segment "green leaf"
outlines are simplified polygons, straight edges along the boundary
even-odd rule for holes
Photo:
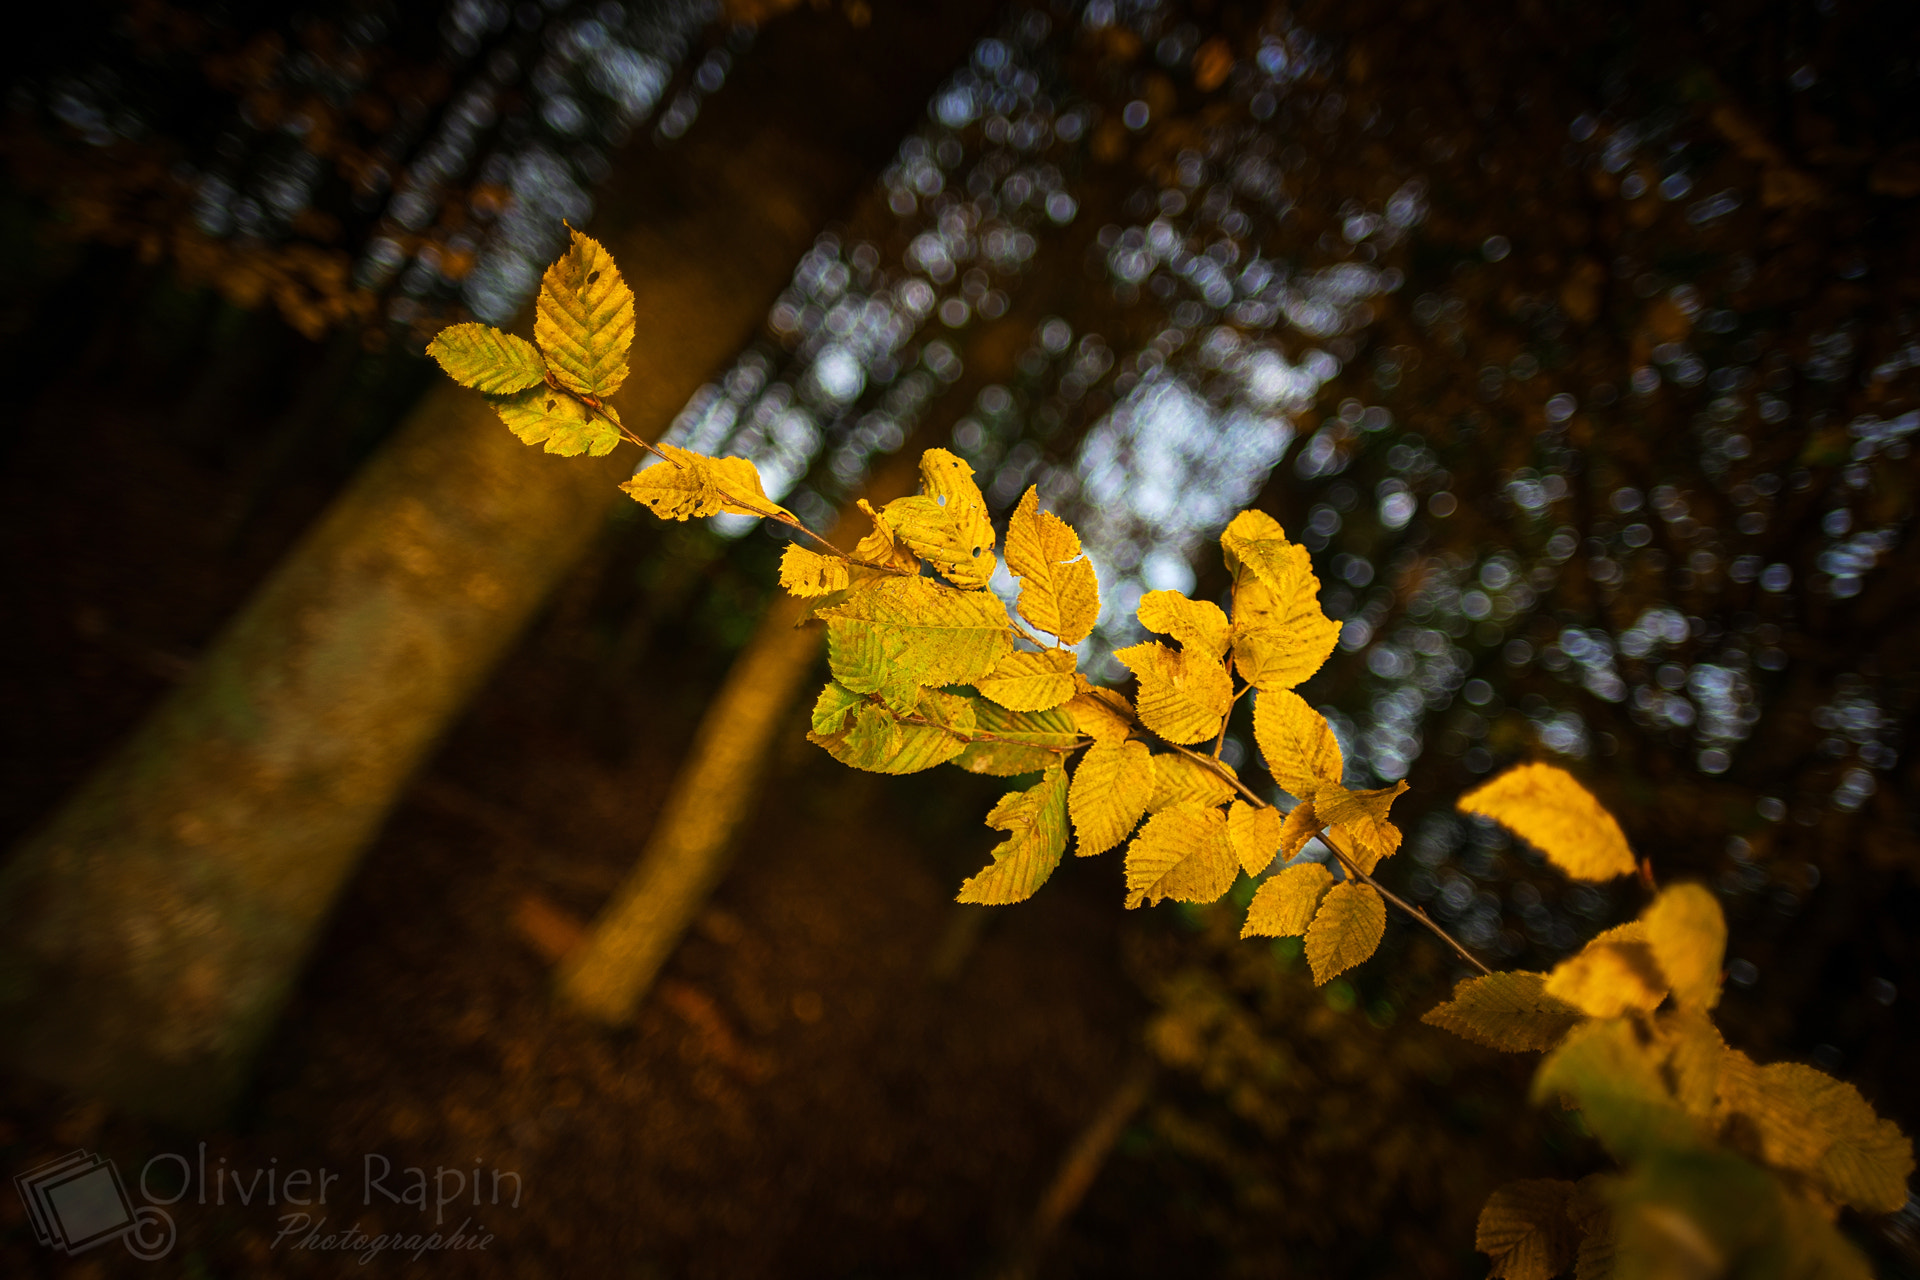
[[[562,456],[575,456],[584,453],[597,457],[610,453],[620,441],[618,416],[609,406],[596,413],[573,397],[542,383],[512,394],[485,397],[516,437],[528,445],[544,443],[546,452]]]
[[[1151,754],[1144,743],[1111,738],[1094,742],[1073,771],[1069,807],[1078,841],[1078,856],[1094,856],[1114,847],[1129,836],[1144,814],[1154,785]]]
[[[1320,905],[1306,934],[1305,952],[1317,986],[1372,957],[1384,934],[1386,905],[1377,890],[1366,884],[1353,881],[1343,881],[1329,890]]]
[[[484,393],[507,394],[522,391],[544,381],[546,367],[538,349],[526,340],[484,324],[467,322],[442,329],[426,350],[457,383]]]
[[[836,682],[830,681],[823,689],[816,701],[811,717],[811,727],[814,734],[829,735],[840,732],[844,727],[847,713],[865,701],[862,696],[853,692]]]
[[[1430,1010],[1421,1020],[1478,1044],[1508,1052],[1538,1052],[1550,1049],[1584,1017],[1578,1009],[1545,992],[1545,974],[1511,970],[1465,979],[1456,986],[1452,999]]]
[[[1167,899],[1199,903],[1214,902],[1231,887],[1240,870],[1228,840],[1225,815],[1222,810],[1184,801],[1152,815],[1128,848],[1125,864],[1129,909]]]
[[[1061,859],[1066,844],[1068,784],[1064,767],[1057,762],[1031,790],[1004,795],[985,819],[989,827],[1009,833],[993,851],[994,862],[964,883],[956,900],[963,903],[1006,904],[1027,900],[1050,875]]]
[[[1298,937],[1307,933],[1321,900],[1333,883],[1332,875],[1324,865],[1317,863],[1302,863],[1285,868],[1262,883],[1251,903],[1241,934],[1242,938],[1257,936]]]
[[[634,300],[612,258],[596,240],[572,230],[569,249],[545,272],[537,302],[536,338],[557,381],[578,394],[604,398],[619,388],[628,375],[627,355],[634,335]]]

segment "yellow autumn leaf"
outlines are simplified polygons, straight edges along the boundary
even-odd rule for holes
[[[1145,727],[1171,742],[1186,745],[1214,739],[1234,700],[1231,679],[1221,661],[1196,651],[1176,650],[1151,640],[1120,649],[1113,656],[1138,676],[1137,713]]]
[[[972,684],[984,677],[1012,648],[1002,605],[990,592],[960,592],[927,578],[890,577],[857,586],[843,603],[820,612],[828,627],[829,661],[836,679],[858,693],[876,692],[898,709],[911,705],[917,688]]]
[[[1546,974],[1522,971],[1506,971],[1464,979],[1456,986],[1452,999],[1430,1010],[1421,1020],[1475,1043],[1507,1052],[1537,1052],[1552,1048],[1584,1016],[1579,1009],[1545,991]]]
[[[1177,803],[1192,802],[1212,807],[1224,804],[1236,794],[1227,778],[1233,775],[1232,768],[1219,761],[1206,764],[1177,753],[1159,753],[1152,756],[1153,787],[1146,809],[1151,815]]]
[[[1007,708],[1020,711],[1038,711],[1060,706],[1073,696],[1075,656],[1071,651],[1044,650],[1037,652],[1013,652],[1002,658],[988,674],[976,683],[976,687],[982,695]]]
[[[1061,761],[1066,753],[1084,744],[1084,737],[1060,708],[1029,712],[1012,711],[986,699],[971,699],[976,721],[971,744],[950,762],[964,771],[1002,777],[1042,771]]]
[[[1337,784],[1328,784],[1313,792],[1313,814],[1318,821],[1332,828],[1344,850],[1364,872],[1371,873],[1378,862],[1398,851],[1402,837],[1399,828],[1387,819],[1392,802],[1409,788],[1402,779],[1390,787],[1354,793]]]
[[[1065,709],[1082,732],[1095,739],[1126,738],[1133,728],[1133,706],[1118,692],[1093,686],[1077,673],[1074,679],[1076,693],[1065,705]]]
[[[1250,511],[1238,516],[1221,538],[1234,585],[1231,639],[1235,669],[1242,679],[1260,689],[1289,689],[1303,682],[1322,666],[1338,642],[1341,627],[1323,614],[1318,603],[1319,584],[1306,549],[1287,541],[1279,525],[1263,513]]]
[[[1299,799],[1310,799],[1322,786],[1341,784],[1344,767],[1341,750],[1326,720],[1296,694],[1286,689],[1256,693],[1254,734],[1272,777],[1283,788]]]
[[[1378,891],[1364,883],[1349,880],[1333,885],[1322,901],[1306,934],[1305,952],[1317,986],[1372,957],[1385,932],[1385,903]]]
[[[1621,828],[1611,814],[1565,770],[1540,762],[1515,767],[1460,799],[1459,809],[1489,817],[1538,848],[1559,870],[1576,879],[1599,881],[1634,872],[1636,865]]]
[[[546,270],[537,302],[535,336],[557,381],[575,393],[603,398],[618,390],[628,375],[627,357],[634,333],[634,300],[611,257],[597,241],[573,230],[567,252]]]
[[[1311,926],[1321,900],[1333,883],[1332,875],[1324,865],[1310,862],[1287,867],[1264,881],[1254,895],[1241,934],[1242,939],[1257,936],[1294,937],[1304,935]]]
[[[1228,813],[1229,839],[1243,869],[1251,876],[1258,877],[1273,863],[1280,846],[1283,821],[1278,811],[1270,806],[1257,808],[1242,799],[1235,799]]]
[[[857,500],[858,507],[870,517],[874,527],[856,546],[852,554],[855,560],[879,568],[896,570],[908,574],[917,574],[920,567],[919,559],[896,539],[883,513],[877,510],[863,497]]]
[[[1056,763],[1030,790],[1007,793],[998,801],[985,820],[988,826],[1009,834],[992,852],[994,861],[962,885],[956,900],[963,903],[998,905],[1025,901],[1048,879],[1063,855],[1067,836],[1067,782],[1064,768]]]
[[[1652,1047],[1642,1043],[1631,1020],[1620,1018],[1586,1020],[1571,1028],[1537,1069],[1530,1094],[1537,1104],[1565,1095],[1581,1112],[1590,1130],[1617,1159],[1628,1162],[1646,1154],[1698,1144],[1700,1131],[1669,1090]]]
[[[1145,743],[1105,737],[1089,747],[1074,769],[1069,798],[1069,809],[1078,841],[1076,851],[1079,856],[1095,856],[1116,846],[1128,837],[1145,813],[1153,785],[1152,759]]]
[[[724,513],[763,516],[790,515],[766,496],[757,469],[750,460],[737,457],[711,458],[667,443],[657,446],[661,455],[619,487],[662,519],[686,520]]]
[[[1137,608],[1138,621],[1149,631],[1170,636],[1179,641],[1185,651],[1202,654],[1212,659],[1220,659],[1227,651],[1229,626],[1227,616],[1218,606],[1206,601],[1193,601],[1177,590],[1149,591],[1142,597]]]
[[[1664,1069],[1676,1099],[1686,1111],[1697,1119],[1710,1120],[1715,1113],[1720,1070],[1726,1055],[1726,1047],[1716,1027],[1703,1010],[1681,1007],[1664,1014],[1651,1024],[1653,1039],[1663,1057]]]
[[[846,589],[850,584],[849,569],[844,561],[807,550],[796,543],[790,543],[782,557],[779,578],[781,585],[789,594],[799,597],[815,597]]]
[[[1297,570],[1296,554],[1305,555],[1305,549],[1289,542],[1281,525],[1272,516],[1257,510],[1245,510],[1236,515],[1223,532],[1220,540],[1226,565],[1236,585],[1248,580],[1262,581],[1270,591],[1285,592]]]
[[[1061,518],[1039,510],[1037,488],[1029,487],[1010,518],[1005,549],[1007,569],[1022,582],[1017,608],[1030,624],[1072,646],[1087,637],[1097,621],[1099,610],[1097,579],[1092,563],[1083,556],[1078,534]]]
[[[1688,884],[1669,887],[1641,914],[1647,941],[1680,1006],[1704,1011],[1712,1009],[1718,1000],[1727,932],[1723,911],[1711,892],[1700,885]]]
[[[618,418],[610,406],[597,412],[563,392],[540,383],[521,391],[503,395],[486,395],[486,400],[518,439],[527,444],[542,444],[547,452],[566,458],[584,453],[598,458],[611,452],[620,442]]]
[[[994,554],[995,534],[984,500],[972,477],[972,468],[957,455],[941,447],[925,450],[920,463],[922,494],[889,502],[882,512],[893,536],[961,588],[983,588],[989,583],[997,564]]]
[[[1292,858],[1313,838],[1323,830],[1325,825],[1318,818],[1311,801],[1300,801],[1287,815],[1281,830],[1280,852],[1283,858]]]
[[[1476,1228],[1475,1248],[1493,1258],[1489,1275],[1506,1280],[1551,1280],[1574,1262],[1578,1235],[1567,1209],[1576,1184],[1558,1179],[1532,1179],[1511,1182],[1493,1191],[1482,1210]]]
[[[463,323],[441,329],[426,350],[456,382],[478,391],[495,395],[519,392],[543,382],[547,369],[538,349],[524,339],[481,323]]]
[[[1168,899],[1200,903],[1215,901],[1231,887],[1240,869],[1228,840],[1225,815],[1221,810],[1188,801],[1176,804],[1150,817],[1128,848],[1125,863],[1128,909]]]
[[[1545,992],[1593,1017],[1610,1018],[1631,1011],[1651,1011],[1664,1000],[1668,986],[1649,946],[1642,940],[1596,939],[1549,973]]]
[[[1810,1176],[1833,1198],[1868,1212],[1894,1212],[1907,1201],[1907,1181],[1915,1169],[1912,1145],[1895,1124],[1878,1116],[1855,1087],[1804,1065],[1785,1063],[1758,1066],[1739,1050],[1727,1049],[1721,1061],[1715,1119],[1731,1137],[1768,1164]]]

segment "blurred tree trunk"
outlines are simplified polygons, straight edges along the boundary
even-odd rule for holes
[[[0,1053],[17,1066],[74,1089],[182,1124],[214,1122],[229,1110],[329,907],[412,771],[599,525],[616,494],[611,466],[549,457],[516,442],[474,394],[446,386],[434,391],[211,645],[197,670],[0,870]],[[598,223],[638,296],[632,374],[617,406],[637,433],[658,435],[701,382],[749,338],[821,224],[840,210],[911,125],[941,75],[960,60],[991,8],[979,0],[932,10],[884,5],[864,31],[831,17],[798,16],[774,24],[676,148],[632,147]]]

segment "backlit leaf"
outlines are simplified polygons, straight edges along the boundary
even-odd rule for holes
[[[1648,943],[1680,1006],[1703,1011],[1712,1009],[1718,1000],[1727,933],[1723,912],[1710,890],[1696,884],[1686,884],[1666,888],[1641,915]]]
[[[972,477],[972,468],[957,455],[943,448],[926,449],[921,458],[922,494],[897,500],[883,507],[883,515],[895,538],[933,565],[955,585],[964,588],[985,588],[995,571],[994,530],[983,498]]]
[[[1635,871],[1636,865],[1624,835],[1614,817],[1565,770],[1542,763],[1529,763],[1508,771],[1460,799],[1459,809],[1489,817],[1537,847],[1554,865],[1573,878],[1598,882]]]
[[[1552,1048],[1584,1016],[1579,1009],[1545,992],[1545,974],[1512,970],[1469,978],[1457,984],[1451,1000],[1430,1010],[1422,1020],[1480,1045],[1508,1052],[1537,1052]]]
[[[1317,986],[1372,957],[1385,932],[1385,903],[1379,893],[1369,885],[1353,881],[1343,881],[1330,889],[1321,903],[1306,934],[1305,952]]]
[[[1556,967],[1547,977],[1546,992],[1595,1018],[1613,1018],[1629,1011],[1652,1011],[1667,996],[1667,982],[1648,945],[1644,941],[1595,938],[1578,953]]]
[[[852,556],[861,562],[881,568],[899,570],[910,575],[918,573],[920,566],[918,558],[897,540],[883,513],[874,509],[864,497],[857,500],[858,507],[870,517],[874,527],[855,547]]]
[[[1315,836],[1323,830],[1325,824],[1320,821],[1310,801],[1301,801],[1288,813],[1282,826],[1280,851],[1283,858],[1292,858]]]
[[[1257,808],[1243,800],[1236,799],[1229,810],[1228,819],[1230,841],[1243,869],[1251,876],[1259,876],[1272,864],[1279,850],[1283,821],[1278,811],[1270,806]]]
[[[442,329],[428,346],[427,353],[459,384],[488,394],[507,394],[520,391],[543,382],[547,369],[538,349],[524,339],[480,323],[462,323]]]
[[[1081,731],[1092,738],[1126,738],[1133,728],[1132,705],[1117,691],[1093,687],[1081,676],[1075,675],[1076,694],[1064,707]]]
[[[1200,652],[1176,650],[1151,640],[1116,651],[1113,656],[1135,673],[1139,681],[1135,709],[1145,727],[1171,742],[1189,744],[1213,740],[1233,702],[1231,679],[1221,662]]]
[[[1002,658],[976,686],[981,694],[1010,709],[1022,711],[1037,711],[1060,706],[1073,696],[1075,656],[1071,651],[1044,650],[1037,652],[1013,652]]]
[[[1242,512],[1223,535],[1222,543],[1234,580],[1232,642],[1235,669],[1241,678],[1261,689],[1289,689],[1303,682],[1322,666],[1338,641],[1341,626],[1324,615],[1318,603],[1319,584],[1306,549],[1287,541],[1279,525],[1261,512]]]
[[[583,453],[597,457],[610,453],[620,442],[617,414],[609,407],[597,413],[569,395],[541,383],[515,393],[485,397],[516,437],[526,444],[544,444],[546,452],[569,458]]]
[[[1218,606],[1206,601],[1193,601],[1178,591],[1158,590],[1145,593],[1139,602],[1137,616],[1142,626],[1155,633],[1172,636],[1186,651],[1205,654],[1208,658],[1219,659],[1227,651],[1229,623],[1226,615]]]
[[[562,385],[577,393],[603,398],[617,390],[628,376],[627,356],[634,335],[634,298],[608,252],[595,240],[573,230],[568,251],[545,271],[537,302],[536,337],[550,369]]]
[[[1304,935],[1313,923],[1315,912],[1333,881],[1329,870],[1320,863],[1302,863],[1285,868],[1262,882],[1252,901],[1241,934],[1243,938],[1258,936],[1295,937]]]
[[[1284,689],[1255,693],[1255,737],[1274,781],[1297,798],[1306,800],[1327,784],[1341,784],[1344,766],[1340,748],[1326,720],[1295,693]]]
[[[780,570],[780,583],[790,594],[800,597],[816,597],[847,588],[850,583],[848,567],[843,560],[810,551],[791,542],[783,554]]]
[[[1336,784],[1328,784],[1313,793],[1313,813],[1317,820],[1334,828],[1350,855],[1363,871],[1370,873],[1379,862],[1397,851],[1401,843],[1401,831],[1386,817],[1392,802],[1409,788],[1403,779],[1390,787],[1353,793]]]
[[[1232,768],[1216,760],[1211,766],[1177,753],[1157,753],[1152,758],[1153,784],[1147,807],[1149,813],[1154,813],[1178,803],[1191,802],[1209,806],[1224,804],[1234,796],[1234,789],[1218,769],[1231,776]]]
[[[987,816],[986,825],[1009,834],[993,851],[993,863],[963,883],[956,900],[962,903],[1005,904],[1027,900],[1052,873],[1063,855],[1067,837],[1067,807],[1068,785],[1064,766],[1056,763],[1032,789],[1005,794]]]
[[[1166,899],[1202,903],[1216,901],[1233,883],[1240,869],[1228,840],[1225,815],[1220,809],[1182,801],[1150,817],[1127,850],[1125,866],[1129,908]]]
[[[1073,773],[1069,801],[1079,856],[1093,856],[1112,848],[1126,839],[1145,813],[1153,785],[1153,769],[1149,751],[1144,743],[1115,738],[1096,741],[1081,758]]]
[[[1083,557],[1079,537],[1067,523],[1056,516],[1039,510],[1037,488],[1030,487],[1011,516],[1004,553],[1009,571],[1022,581],[1017,609],[1031,625],[1074,645],[1090,634],[1099,613],[1097,581],[1092,564]]]
[[[750,460],[737,457],[711,458],[667,443],[657,447],[664,456],[654,460],[619,487],[662,519],[686,520],[726,513],[761,516],[790,514],[766,497],[757,470]]]
[[[1493,1192],[1480,1213],[1476,1231],[1475,1247],[1492,1258],[1491,1275],[1506,1280],[1551,1280],[1575,1261],[1577,1233],[1567,1208],[1576,1186],[1568,1180],[1532,1179],[1508,1183]]]
[[[845,765],[866,771],[897,775],[924,771],[956,757],[965,747],[974,722],[972,708],[966,699],[934,690],[924,690],[912,714],[927,724],[904,722],[886,708],[864,700],[839,732],[828,734],[813,732],[807,736]]]
[[[1891,1121],[1880,1118],[1855,1087],[1807,1066],[1790,1063],[1757,1066],[1741,1052],[1729,1049],[1722,1060],[1716,1116],[1731,1139],[1771,1165],[1812,1176],[1833,1198],[1868,1212],[1894,1212],[1907,1200],[1907,1181],[1914,1169],[1912,1144]]]
[[[864,697],[831,680],[817,698],[811,717],[812,732],[823,736],[838,733],[844,728],[847,713],[864,702]]]

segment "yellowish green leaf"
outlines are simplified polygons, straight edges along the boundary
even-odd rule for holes
[[[1137,713],[1144,726],[1172,743],[1189,744],[1213,740],[1233,702],[1232,681],[1221,661],[1191,650],[1175,650],[1157,642],[1144,642],[1116,651],[1114,656],[1138,676]]]
[[[524,339],[480,323],[462,323],[442,329],[426,350],[457,383],[484,393],[500,395],[522,391],[543,382],[547,368],[537,348]]]
[[[1075,656],[1071,651],[1044,650],[1036,652],[1013,652],[1002,658],[976,686],[981,694],[1007,708],[1020,711],[1038,711],[1060,706],[1074,695]]]
[[[1294,937],[1305,935],[1312,924],[1319,904],[1333,882],[1331,874],[1323,864],[1309,862],[1287,867],[1264,881],[1254,895],[1241,934],[1242,938],[1257,936]]]
[[[936,690],[924,690],[912,713],[926,724],[902,721],[885,707],[862,701],[842,730],[832,734],[811,733],[807,736],[845,765],[867,771],[898,775],[923,771],[955,758],[965,747],[973,727],[973,712],[968,700]]]
[[[1506,1052],[1538,1052],[1552,1048],[1584,1015],[1576,1008],[1545,992],[1545,974],[1522,971],[1507,971],[1464,979],[1456,987],[1452,999],[1430,1010],[1422,1020],[1475,1043]]]
[[[1220,659],[1227,651],[1229,623],[1225,613],[1216,605],[1207,601],[1193,601],[1178,591],[1158,590],[1145,593],[1136,609],[1139,621],[1149,631],[1174,637],[1187,652],[1203,654],[1212,659]]]
[[[1668,986],[1649,946],[1642,940],[1605,940],[1597,938],[1548,974],[1546,992],[1593,1017],[1610,1018],[1631,1011],[1650,1012],[1664,1000]]]
[[[1273,862],[1280,846],[1283,821],[1278,811],[1270,806],[1258,808],[1241,799],[1235,799],[1228,813],[1229,838],[1243,869],[1251,876],[1260,876]]]
[[[969,589],[984,588],[989,582],[997,564],[994,554],[995,533],[983,498],[972,477],[972,469],[963,459],[944,448],[926,449],[921,458],[922,493],[917,496],[888,502],[882,513],[895,538],[929,562],[958,587]]]
[[[1696,884],[1683,884],[1664,889],[1642,915],[1646,939],[1680,1006],[1705,1012],[1718,1002],[1727,931],[1722,910],[1710,890]]]
[[[1096,574],[1090,561],[1084,558],[1078,534],[1059,517],[1039,510],[1037,488],[1030,487],[1016,508],[1009,522],[1005,553],[1008,570],[1022,581],[1017,609],[1031,625],[1072,645],[1086,638],[1098,619],[1099,605]]]
[[[1282,826],[1280,853],[1283,858],[1291,859],[1312,839],[1324,830],[1325,824],[1320,821],[1310,801],[1300,801],[1287,815]]]
[[[617,416],[609,406],[596,414],[570,395],[541,383],[516,393],[485,396],[488,402],[517,438],[528,445],[544,444],[546,452],[569,458],[583,453],[597,457],[610,453],[620,440]]]
[[[1599,881],[1634,872],[1636,865],[1620,826],[1595,797],[1564,770],[1541,762],[1515,767],[1460,799],[1459,809],[1489,817],[1537,847],[1558,868],[1575,879]]]
[[[855,692],[878,693],[897,709],[912,706],[916,688],[976,684],[1011,650],[1003,606],[990,592],[961,592],[926,578],[889,577],[857,587],[843,604],[820,612],[828,626],[829,658],[835,678]]]
[[[838,733],[844,728],[848,712],[863,703],[865,699],[836,682],[830,681],[817,698],[811,717],[811,727],[814,734],[826,736]]]
[[[1128,848],[1125,864],[1129,908],[1166,899],[1199,903],[1214,902],[1232,886],[1240,868],[1228,841],[1225,814],[1219,809],[1184,801],[1152,815]]]
[[[1056,763],[1033,788],[1003,796],[986,818],[987,826],[1009,834],[993,851],[994,862],[962,885],[957,902],[998,905],[1027,900],[1057,867],[1066,846],[1068,782],[1063,765]]]
[[[1159,753],[1152,756],[1153,788],[1146,807],[1149,814],[1156,813],[1175,804],[1189,802],[1210,806],[1223,805],[1236,794],[1227,779],[1234,771],[1222,761],[1215,761],[1211,766],[1176,753]]]
[[[1475,1247],[1492,1258],[1491,1276],[1511,1280],[1552,1280],[1575,1261],[1577,1232],[1567,1210],[1575,1188],[1573,1182],[1553,1179],[1532,1179],[1508,1183],[1492,1193],[1478,1218]]]
[[[1656,1152],[1675,1150],[1699,1144],[1699,1131],[1665,1084],[1656,1048],[1642,1041],[1632,1021],[1625,1019],[1596,1019],[1576,1024],[1539,1066],[1531,1089],[1536,1104],[1564,1095],[1581,1111],[1588,1128],[1616,1158],[1627,1162]]]
[[[1344,766],[1340,748],[1325,719],[1296,694],[1286,689],[1256,693],[1255,738],[1276,783],[1300,800],[1309,799],[1325,786],[1341,784]]]
[[[1084,754],[1073,772],[1069,801],[1070,812],[1078,841],[1076,852],[1080,856],[1094,856],[1115,847],[1129,836],[1144,814],[1153,785],[1152,761],[1146,744],[1116,737],[1097,740]]]
[[[1012,711],[984,699],[974,699],[975,739],[952,763],[968,772],[997,776],[1006,776],[1046,770],[1063,759],[1065,753],[1082,744],[1085,740],[1061,708],[1026,713]]]
[[[813,552],[791,542],[783,555],[780,570],[780,584],[792,595],[799,597],[817,597],[848,588],[850,584],[848,565],[842,560]]]
[[[536,337],[550,369],[561,384],[576,393],[603,398],[618,390],[628,375],[627,357],[634,333],[634,300],[611,256],[597,241],[573,230],[568,251],[546,270],[537,302]]]
[[[1322,901],[1306,934],[1305,952],[1317,986],[1372,957],[1385,932],[1385,902],[1371,885],[1349,880],[1332,886]]]

